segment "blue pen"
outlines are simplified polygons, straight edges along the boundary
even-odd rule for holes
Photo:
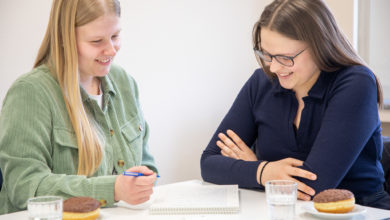
[[[128,176],[136,176],[134,177],[142,176],[146,176],[142,173],[134,172],[125,172],[127,171],[123,172],[123,175]],[[158,175],[157,173],[157,177],[161,177]]]

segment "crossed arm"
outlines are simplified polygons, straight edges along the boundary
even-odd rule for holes
[[[304,200],[310,200],[310,196],[313,196],[315,193],[314,189],[313,189],[295,178],[295,177],[299,177],[304,178],[311,180],[316,180],[317,176],[313,173],[297,167],[304,165],[303,164],[303,161],[297,159],[291,158],[286,158],[278,161],[269,162],[262,172],[261,181],[260,178],[260,173],[266,161],[261,162],[257,170],[257,174],[256,178],[258,183],[263,185],[269,180],[291,180],[297,182],[298,186],[298,198]],[[235,132],[231,130],[227,130],[227,135],[219,132],[218,137],[221,139],[216,142],[217,146],[221,149],[221,153],[223,156],[239,160],[250,161],[256,161],[258,160],[255,154],[241,139]]]

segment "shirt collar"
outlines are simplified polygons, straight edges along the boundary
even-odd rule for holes
[[[103,94],[110,94],[111,96],[115,96],[116,94],[115,90],[114,89],[113,85],[109,77],[108,76],[107,74],[106,76],[105,76],[101,78],[99,79],[101,79]]]
[[[316,82],[310,90],[309,89],[308,96],[310,97],[318,99],[322,99],[324,96],[327,88],[329,76],[331,74],[323,71],[321,71],[320,75],[317,80]]]
[[[104,98],[104,99],[108,100],[107,97],[107,95],[114,97],[116,94],[116,93],[114,89],[111,81],[109,77],[108,76],[109,74],[106,75],[106,76],[98,78],[101,80],[101,87],[103,91],[102,90]],[[80,86],[80,91],[82,99],[83,103],[84,102],[89,99],[89,95],[88,94],[82,86]]]

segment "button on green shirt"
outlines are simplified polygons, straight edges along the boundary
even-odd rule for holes
[[[19,78],[10,88],[4,101],[0,118],[0,168],[2,172],[4,181],[0,194],[0,214],[26,209],[26,200],[31,197],[46,195],[57,195],[66,198],[74,196],[87,196],[92,197],[112,207],[114,201],[114,185],[116,177],[112,172],[121,173],[132,166],[145,165],[157,172],[153,158],[148,150],[148,142],[149,130],[142,113],[138,98],[138,91],[135,81],[118,66],[113,65],[108,75],[101,79],[103,94],[103,109],[82,88],[81,95],[86,111],[98,126],[104,139],[103,158],[97,171],[92,177],[88,177],[76,175],[78,167],[78,150],[75,136],[58,82],[49,72],[47,66],[43,65],[34,69],[29,73]]]

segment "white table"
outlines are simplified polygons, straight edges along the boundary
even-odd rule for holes
[[[111,220],[131,219],[142,220],[163,220],[167,219],[172,220],[178,219],[182,220],[201,219],[219,219],[228,220],[232,219],[236,220],[240,219],[245,220],[257,220],[268,219],[268,213],[265,195],[265,193],[253,190],[240,189],[240,206],[241,210],[238,214],[230,215],[189,215],[185,216],[181,215],[149,215],[148,210],[147,209],[141,210],[134,210],[122,207],[108,208],[101,208],[101,215],[98,219]],[[365,214],[356,215],[348,219],[361,220],[376,220],[390,218],[390,210],[385,210],[367,207],[364,207],[368,210]],[[296,209],[296,219],[308,220],[321,219],[303,211],[301,207],[311,203],[311,202],[298,201]],[[4,215],[0,215],[0,220],[17,219],[27,219],[27,211],[13,213]],[[168,188],[170,184],[163,186]]]

